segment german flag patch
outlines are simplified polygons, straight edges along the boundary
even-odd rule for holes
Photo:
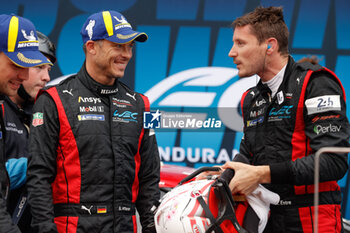
[[[97,206],[97,214],[103,214],[107,213],[107,207],[105,206]]]

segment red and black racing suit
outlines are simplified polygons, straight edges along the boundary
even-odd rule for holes
[[[148,98],[132,91],[116,80],[114,87],[104,86],[94,81],[88,74],[84,65],[78,74],[45,91],[38,97],[33,110],[33,117],[29,142],[28,180],[29,202],[32,206],[33,224],[40,232],[119,232],[136,232],[136,224],[135,209],[139,212],[143,231],[151,227],[154,221],[151,208],[159,199],[159,172],[160,166],[158,149],[154,132],[143,128],[143,112],[149,110]]]
[[[271,184],[266,184],[267,188],[279,194],[281,198],[279,205],[271,206],[271,215],[265,232],[313,232],[314,157],[316,151],[325,146],[349,147],[349,124],[346,116],[345,93],[341,84],[335,74],[319,65],[315,66],[308,63],[297,64],[290,58],[281,84],[276,95],[272,99],[270,89],[260,81],[257,86],[250,89],[243,94],[241,104],[244,121],[244,135],[240,148],[240,153],[248,157],[252,165],[269,165],[271,173]],[[341,232],[341,191],[336,181],[342,178],[348,169],[347,154],[338,154],[328,153],[320,156],[320,181],[319,232]]]

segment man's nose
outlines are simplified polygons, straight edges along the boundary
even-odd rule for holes
[[[229,57],[233,57],[232,58],[237,56],[237,53],[234,47],[233,45],[228,54]]]
[[[124,45],[122,52],[123,50],[122,54],[123,56],[129,59],[131,59],[133,54],[132,49],[131,47],[125,46]]]
[[[42,77],[42,80],[46,82],[46,83],[50,81],[49,70],[45,70],[45,71]]]

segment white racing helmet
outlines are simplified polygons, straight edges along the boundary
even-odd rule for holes
[[[177,187],[163,197],[161,205],[159,206],[155,215],[155,219],[156,229],[158,233],[165,233],[198,232],[204,233],[211,223],[209,219],[205,215],[204,211],[197,200],[197,196],[201,195],[206,202],[208,201],[209,193],[213,180],[201,180],[197,181],[194,181]]]
[[[225,180],[221,178],[221,177],[215,180],[199,180],[186,183],[176,187],[172,190],[164,195],[155,213],[155,225],[158,233],[205,233],[214,232],[216,233],[231,232],[235,230],[240,233],[246,233],[247,231],[242,228],[238,222],[235,213],[234,206],[235,204],[230,190]]]

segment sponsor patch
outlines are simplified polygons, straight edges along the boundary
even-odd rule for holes
[[[277,96],[278,104],[282,104],[284,102],[284,98],[283,91],[281,91],[277,93]]]
[[[341,126],[336,125],[332,124],[330,124],[327,126],[318,125],[314,126],[314,131],[317,135],[321,134],[330,133],[336,133],[340,131],[341,127]]]
[[[91,205],[88,209],[86,206],[82,205],[81,208],[81,209],[87,211],[91,216],[91,210],[93,206]]]
[[[265,108],[262,108],[258,110],[254,110],[250,112],[250,117],[252,118],[257,117],[265,113]]]
[[[7,131],[11,131],[16,133],[20,135],[21,135],[25,132],[21,129],[18,129],[15,123],[13,122],[7,122],[5,127]]]
[[[102,94],[112,94],[118,92],[118,88],[114,88],[116,89],[101,89],[100,92]]]
[[[269,113],[269,117],[268,120],[269,122],[276,121],[282,121],[284,119],[290,119],[291,117],[291,116],[293,105],[285,105],[280,108],[281,109],[273,108],[271,109]]]
[[[87,113],[92,112],[90,113],[95,112],[104,112],[104,106],[79,106],[80,113],[81,112]]]
[[[330,115],[320,116],[316,116],[312,119],[312,123],[314,123],[318,121],[321,121],[331,119],[336,119],[340,118],[340,115],[338,114],[336,115]]]
[[[286,98],[288,99],[292,99],[293,93],[286,93]]]
[[[72,96],[73,96],[72,89],[68,90],[63,90],[62,93],[66,93]]]
[[[275,116],[286,115],[290,115],[291,113],[291,111],[293,107],[293,105],[288,105],[290,106],[284,105],[286,106],[282,106],[280,109],[274,108],[273,107],[270,111],[269,116]]]
[[[136,101],[135,95],[137,94],[135,92],[132,96],[130,93],[126,93],[126,95],[130,97]]]
[[[122,112],[118,112],[118,110],[115,110],[114,114],[113,112],[113,119],[114,121],[125,122],[129,122],[134,121],[132,122],[137,122],[137,117],[138,113],[134,112],[126,111]]]
[[[21,41],[23,42],[19,42],[17,47],[19,48],[30,47],[37,47],[39,46],[39,42],[37,41],[28,42],[26,41]]]
[[[125,100],[121,99],[113,98],[112,99],[113,106],[114,105],[118,107],[125,108],[128,106],[133,106],[130,102],[130,101]]]
[[[78,102],[81,103],[81,102],[86,103],[92,103],[96,104],[97,103],[101,103],[101,99],[96,97],[83,97],[79,96],[78,98]]]
[[[340,95],[323,95],[325,96],[320,96],[305,100],[305,105],[307,109],[308,115],[325,112],[332,111],[340,111],[341,109],[340,99]]]
[[[105,120],[105,116],[104,115],[92,114],[88,114],[84,115],[78,115],[78,120],[81,121],[92,120],[103,121]]]
[[[266,100],[265,99],[261,99],[261,100],[258,101],[258,99],[255,103],[255,105],[253,105],[253,107],[256,106],[258,107],[261,106],[261,105],[266,103]]]
[[[256,126],[258,124],[259,124],[263,123],[264,119],[264,116],[262,116],[258,118],[250,121],[247,121],[247,127]]]
[[[85,29],[86,31],[87,29],[88,35],[91,41],[93,34],[93,28],[95,25],[95,20],[90,20],[88,24]]]
[[[35,127],[42,125],[43,125],[44,122],[43,117],[43,113],[39,112],[37,112],[33,114],[32,126],[33,125]]]

